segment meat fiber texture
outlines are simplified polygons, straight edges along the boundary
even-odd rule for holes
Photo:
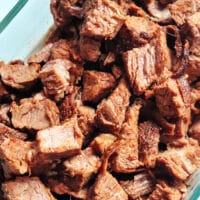
[[[108,200],[146,199],[151,200],[182,200],[186,193],[186,181],[200,166],[200,47],[200,0],[153,0],[147,1],[125,0],[51,0],[50,5],[55,24],[55,28],[48,35],[46,43],[42,49],[28,58],[27,62],[16,60],[6,63],[0,60],[0,182],[2,186],[0,190],[0,200],[54,200],[59,199]]]

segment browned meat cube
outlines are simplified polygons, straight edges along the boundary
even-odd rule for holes
[[[90,146],[99,154],[102,155],[104,154],[111,144],[113,144],[116,139],[117,139],[116,136],[115,136],[111,134],[103,134],[103,133],[99,135],[95,138],[93,140]]]
[[[72,190],[77,191],[81,189],[84,185],[88,183],[88,182],[92,177],[93,175],[97,173],[99,168],[101,164],[100,159],[97,155],[95,155],[92,149],[93,148],[88,147],[87,149],[83,150],[80,154],[70,158],[64,161],[63,165],[64,167],[64,169],[62,173],[63,175],[63,180],[66,185]]]
[[[88,198],[88,200],[124,200],[128,200],[128,196],[118,182],[110,173],[106,172],[103,174],[99,174],[93,187],[91,193]]]
[[[191,82],[195,81],[199,76],[200,78],[200,56],[193,55],[189,55],[188,60],[189,63],[187,69],[186,68],[186,73],[188,76],[188,80]]]
[[[100,72],[92,70],[93,71],[85,71],[83,75],[83,85],[82,100],[85,102],[92,102],[97,103],[111,91],[115,85],[115,80],[113,76],[109,73],[104,72]]]
[[[147,43],[154,37],[156,32],[158,28],[158,26],[150,20],[143,17],[133,16],[127,16],[124,24],[119,32],[119,43],[127,50],[129,50],[135,47],[146,44]]]
[[[67,88],[68,84],[69,86],[70,75],[68,70],[72,67],[73,67],[73,63],[67,60],[56,59],[48,62],[45,64],[39,74],[40,77],[44,87],[44,91],[46,95],[52,96],[57,100],[64,97],[64,93]]]
[[[161,182],[157,184],[155,189],[151,195],[149,196],[147,200],[179,200],[183,199],[184,196],[181,191],[180,191],[176,188],[172,186],[167,185],[165,182]]]
[[[156,165],[162,169],[166,170],[168,173],[176,179],[182,180],[186,180],[196,169],[198,167],[199,163],[198,159],[200,154],[200,148],[198,144],[189,141],[187,145],[184,146],[186,147],[180,148],[173,148],[169,149],[166,151],[159,154],[156,160]]]
[[[91,4],[91,8],[86,13],[86,18],[84,23],[83,24],[80,34],[85,36],[99,38],[111,39],[115,37],[122,25],[125,20],[123,10],[115,1],[107,0],[93,0]]]
[[[60,28],[64,29],[66,32],[66,26],[69,25],[72,19],[72,17],[76,17],[81,18],[83,14],[82,12],[82,8],[76,5],[77,3],[81,3],[81,1],[79,0],[51,0],[51,4],[50,5],[51,11],[53,15],[55,24]]]
[[[23,99],[21,100],[19,105],[17,105],[14,101],[11,105],[11,112],[12,116],[11,120],[13,125],[15,128],[24,129],[35,130],[39,130],[50,127],[51,126],[60,124],[59,123],[59,111],[55,103],[52,101],[46,98],[40,99],[33,98],[29,98],[27,99]]]
[[[95,125],[95,109],[91,107],[87,106],[86,106],[81,105],[77,107],[78,124],[84,136],[88,136],[89,134],[93,132]]]
[[[133,172],[140,166],[143,164],[138,160],[138,125],[139,111],[141,107],[141,102],[136,101],[129,109],[126,114],[126,118],[124,124],[123,122],[122,128],[120,134],[120,138],[116,143],[117,146],[115,151],[113,155],[112,154],[111,165],[112,169],[116,172],[128,173]]]
[[[150,194],[154,189],[155,185],[155,181],[147,172],[143,172],[134,176],[134,179],[122,181],[120,181],[120,184],[131,199],[135,199],[142,196]]]
[[[160,136],[159,131],[160,133],[160,128],[154,123],[150,121],[146,121],[146,122],[140,124],[139,127],[139,156],[140,160],[144,163],[147,168],[151,168],[155,167],[155,164],[156,158],[158,154],[158,145]]]
[[[196,12],[200,10],[200,4],[199,0],[178,0],[168,6],[169,9],[171,13],[171,15],[173,19],[176,23],[179,26],[183,25],[185,22],[186,17],[190,16]]]
[[[156,103],[159,110],[162,115],[168,118],[172,118],[177,119],[176,126],[175,134],[180,137],[183,136],[183,138],[188,130],[188,128],[190,121],[191,114],[190,111],[191,99],[190,88],[188,82],[184,77],[181,77],[177,79],[168,79],[164,82],[156,87],[155,90]]]
[[[82,59],[80,55],[79,56],[78,47],[78,41],[76,40],[69,40],[61,39],[54,43],[50,51],[51,54],[50,57],[51,60],[59,59],[63,59],[70,60],[72,62],[78,63],[82,63]]]
[[[188,38],[190,41],[190,52],[195,55],[200,56],[200,46],[199,48],[200,44],[200,9],[199,12],[197,12],[187,18],[186,17],[186,22],[188,29],[189,33],[190,33],[188,37]]]
[[[28,172],[29,172],[30,167],[29,164],[32,158],[32,155],[34,142],[26,142],[16,138],[6,138],[8,139],[4,139],[2,143],[0,145],[0,157],[2,161],[2,164],[4,172],[5,177],[8,178],[12,177],[14,175],[22,175]]]
[[[80,39],[79,44],[80,54],[83,59],[88,61],[95,62],[96,62],[101,54],[100,49],[101,44],[100,41],[87,37],[83,36]]]
[[[34,177],[18,177],[14,180],[8,181],[4,183],[3,182],[2,189],[4,193],[4,197],[9,200],[23,200],[21,199],[28,200],[56,200],[50,192],[39,179],[40,178]]]
[[[133,92],[137,95],[141,94],[153,83],[162,75],[167,76],[166,70],[170,68],[171,64],[169,50],[166,43],[166,37],[165,33],[161,30],[157,30],[156,38],[151,40],[151,42],[139,48],[133,48],[133,49],[123,53],[123,58],[125,65],[127,75],[132,88],[133,88]]]
[[[57,179],[50,178],[49,180],[48,178],[48,186],[52,192],[53,192],[60,195],[67,194],[68,194],[76,198],[81,199],[87,199],[88,188],[83,188],[78,191],[71,190],[67,185]]]
[[[27,89],[33,85],[36,81],[38,78],[38,73],[40,69],[40,65],[38,64],[31,64],[27,66],[22,64],[9,64],[7,65],[1,65],[0,70],[1,80],[2,78],[3,83],[13,88],[18,89]]]
[[[70,156],[76,154],[80,151],[82,144],[83,136],[78,126],[76,117],[72,117],[74,118],[71,118],[63,124],[58,126],[54,126],[46,129],[41,130],[37,132],[36,140],[38,143],[38,150],[42,157],[52,159],[62,158],[68,156]]]
[[[24,133],[20,132],[5,125],[1,123],[0,124],[0,143],[3,142],[4,139],[9,138],[17,138],[23,140],[25,140],[27,137],[28,136]]]
[[[197,140],[198,140],[198,141],[200,145],[200,119],[198,118],[196,118],[193,122],[189,130],[189,136]]]
[[[47,62],[49,59],[50,55],[50,51],[53,45],[54,44],[50,43],[46,45],[41,49],[41,50],[36,53],[32,55],[28,58],[28,63],[38,63]]]
[[[123,173],[130,173],[136,171],[136,167],[137,168],[143,165],[142,164],[138,159],[138,154],[137,141],[136,141],[132,139],[122,139],[117,142],[117,145],[115,153],[112,155],[111,166],[113,170],[113,171]]]
[[[98,105],[96,113],[96,118],[97,126],[100,130],[104,132],[115,133],[119,132],[120,129],[123,122],[125,118],[125,114],[126,110],[129,105],[129,99],[131,95],[129,89],[128,90],[128,85],[125,79],[123,78],[122,78],[117,86],[111,94],[107,99],[102,100],[102,102]]]

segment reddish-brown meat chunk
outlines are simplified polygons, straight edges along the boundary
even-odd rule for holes
[[[151,40],[151,42],[142,47],[138,48],[133,48],[133,49],[123,53],[123,58],[128,78],[134,93],[138,95],[142,94],[152,83],[156,82],[156,81],[161,75],[163,72],[163,76],[168,76],[164,72],[171,67],[170,60],[169,50],[166,43],[166,36],[164,32],[160,30],[159,30],[156,35],[155,39]]]
[[[155,183],[154,184],[155,180],[146,172],[144,172],[139,174],[138,174],[133,177],[135,178],[130,180],[124,181],[120,181],[120,184],[131,199],[135,199],[142,196],[150,194],[154,189]]]
[[[94,153],[92,149],[92,148],[89,147],[81,152],[79,155],[72,157],[68,159],[63,162],[64,169],[63,172],[61,172],[63,175],[63,182],[72,190],[77,191],[81,189],[85,184],[87,184],[90,179],[97,173],[101,163],[100,160],[100,158],[96,155]]]
[[[200,10],[200,4],[199,0],[178,0],[174,2],[175,3],[169,5],[168,7],[171,13],[171,15],[173,19],[176,23],[179,26],[183,25],[185,22],[186,17],[190,16],[196,12]]]
[[[50,43],[46,45],[41,49],[41,50],[36,53],[32,55],[28,58],[28,63],[38,63],[47,62],[49,59],[50,55],[50,51],[53,45],[54,44]]]
[[[147,168],[151,168],[155,167],[155,164],[156,158],[158,154],[158,145],[160,136],[159,134],[160,128],[154,123],[150,121],[146,121],[146,122],[140,124],[139,127],[139,156],[140,160],[144,163]]]
[[[57,100],[64,97],[64,93],[69,83],[70,76],[68,71],[73,65],[74,64],[67,60],[56,59],[48,62],[45,64],[39,74],[40,77],[42,81],[44,87],[44,91],[48,96],[52,96]]]
[[[124,24],[119,32],[118,38],[119,40],[119,46],[120,44],[122,49],[123,47],[127,50],[129,50],[135,47],[146,44],[147,43],[154,37],[157,30],[158,30],[158,26],[148,19],[144,18],[145,17],[127,16]],[[137,25],[141,24],[140,25],[140,26]]]
[[[27,137],[28,136],[24,133],[20,132],[5,125],[1,123],[0,124],[0,143],[3,142],[4,139],[9,138],[17,138],[23,140],[25,140]]]
[[[4,193],[4,197],[9,200],[20,200],[24,199],[29,200],[56,200],[50,192],[39,179],[40,178],[34,177],[19,177],[14,180],[8,181],[4,183],[3,182],[2,189]]]
[[[200,78],[200,56],[193,55],[189,55],[188,60],[189,63],[187,69],[186,68],[186,73],[188,76],[188,80],[191,82],[195,81],[195,78],[196,80],[199,76]]]
[[[115,1],[107,0],[93,0],[91,4],[91,7],[86,14],[85,22],[83,23],[82,28],[80,32],[80,34],[88,37],[111,39],[115,37],[122,25],[125,20],[123,10]]]
[[[172,186],[167,185],[165,182],[161,182],[157,184],[155,189],[152,194],[148,197],[148,200],[179,200],[183,199],[183,194],[179,190]]]
[[[177,136],[185,136],[186,132],[187,132],[190,121],[190,110],[191,98],[190,89],[187,80],[183,77],[181,77],[177,79],[169,79],[163,83],[157,86],[155,90],[155,94],[157,106],[159,110],[162,115],[168,118],[172,118],[177,119],[176,126],[175,134],[177,134]]]
[[[125,114],[126,110],[129,105],[129,99],[131,95],[129,89],[128,90],[128,85],[125,79],[123,78],[122,78],[117,86],[111,94],[107,99],[102,100],[102,102],[98,105],[96,113],[96,119],[97,127],[104,132],[115,133],[119,132],[120,129],[123,122],[125,118]]]
[[[100,49],[101,44],[100,41],[87,37],[83,36],[80,39],[79,44],[80,54],[83,59],[88,61],[95,62],[96,62],[101,54]]]
[[[6,138],[8,139],[4,139],[2,143],[0,145],[0,157],[2,161],[2,164],[4,172],[5,177],[8,178],[12,177],[14,175],[22,175],[28,172],[29,172],[30,168],[29,164],[32,158],[33,151],[32,151],[34,144],[34,142],[25,142],[19,139],[15,138]]]
[[[59,126],[55,126],[45,129],[41,130],[37,132],[36,140],[38,143],[38,150],[42,157],[51,159],[55,159],[73,155],[76,154],[80,151],[82,144],[83,136],[78,126],[76,117],[72,118],[71,118],[63,124]]]
[[[116,149],[112,157],[111,163],[112,169],[116,172],[128,173],[133,172],[140,166],[143,164],[138,160],[138,125],[139,111],[141,107],[141,103],[140,102],[136,102],[130,107],[126,114],[126,118],[124,124],[123,122],[122,128],[120,132],[120,138],[116,143]]]
[[[90,146],[99,154],[102,155],[104,154],[111,144],[115,143],[114,142],[117,138],[117,137],[111,134],[103,134],[103,133],[99,135],[95,138],[93,140]]]
[[[78,191],[71,190],[67,185],[57,179],[50,178],[49,180],[48,178],[48,187],[50,187],[50,190],[55,193],[60,195],[67,194],[68,194],[76,198],[81,199],[87,199],[88,188],[83,188]]]
[[[128,200],[128,196],[120,185],[117,181],[110,173],[106,172],[103,174],[99,174],[93,187],[91,193],[88,198],[90,200],[123,200]]]
[[[95,109],[91,107],[87,106],[80,106],[82,105],[78,106],[77,111],[78,120],[78,124],[84,136],[88,136],[91,132],[92,133],[95,127]]]
[[[171,148],[164,152],[159,154],[156,160],[156,165],[161,168],[167,170],[168,173],[175,178],[181,180],[185,180],[195,171],[198,166],[198,159],[200,150],[199,145],[193,142],[187,142],[189,143],[182,148]]]
[[[83,85],[82,100],[85,102],[92,102],[97,103],[111,91],[115,85],[115,80],[113,76],[109,73],[104,72],[100,72],[92,70],[93,71],[85,71],[83,75]]]
[[[83,16],[82,9],[81,7],[77,6],[76,7],[76,3],[82,2],[79,0],[51,0],[51,6],[50,4],[51,11],[53,15],[55,24],[59,27],[63,29],[66,28],[67,25],[69,25],[73,17],[77,17],[80,18]]]
[[[2,78],[3,83],[13,88],[18,89],[27,89],[33,85],[38,78],[38,73],[40,69],[40,65],[38,64],[31,64],[27,66],[22,64],[10,64],[6,65],[1,65],[0,70],[1,80]]]
[[[23,99],[21,100],[19,105],[18,105],[14,102],[12,103],[11,108],[11,112],[12,116],[11,120],[13,125],[15,128],[24,129],[35,130],[39,130],[50,127],[51,126],[59,124],[59,111],[55,103],[52,101],[46,98],[42,99],[33,98],[29,98],[27,99]]]
[[[0,83],[0,101],[6,99],[7,99],[11,96],[10,95],[8,91],[3,84],[1,80]]]
[[[50,58],[51,60],[60,59],[64,59],[72,61],[70,62],[78,63],[82,63],[82,60],[79,54],[78,49],[78,41],[76,40],[68,40],[60,39],[60,40],[54,43],[50,51]]]

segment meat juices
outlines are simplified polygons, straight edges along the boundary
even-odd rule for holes
[[[50,5],[55,25],[42,49],[28,58],[26,63],[20,60],[15,60],[8,63],[0,62],[0,182],[2,186],[0,192],[0,199],[11,200],[54,200],[58,199],[85,200],[183,200],[187,191],[186,181],[200,166],[200,68],[200,0],[151,0],[147,1],[125,0],[51,0]]]

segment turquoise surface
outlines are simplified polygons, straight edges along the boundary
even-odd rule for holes
[[[44,40],[43,40],[46,35],[53,24],[53,20],[52,16],[50,12],[50,0],[11,0],[3,1],[5,0],[0,0],[0,5],[1,3],[0,10],[0,60],[8,62],[14,59],[20,59],[25,60],[34,50],[43,45]]]

